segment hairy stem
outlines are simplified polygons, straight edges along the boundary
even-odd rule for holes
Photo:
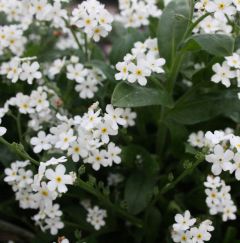
[[[31,157],[24,149],[25,148],[21,145],[23,144],[14,143],[10,143],[2,137],[0,137],[0,143],[4,144],[5,145],[11,150],[15,152],[17,154],[22,158],[26,160],[28,160],[35,165],[39,166],[39,162]]]
[[[75,185],[79,187],[83,190],[93,195],[98,198],[98,200],[102,202],[106,207],[110,209],[122,218],[126,220],[126,219],[136,226],[140,228],[144,225],[143,224],[141,220],[130,214],[117,205],[116,205],[109,200],[109,199],[96,189],[88,183],[85,182],[79,178],[78,178],[75,183]]]
[[[160,195],[162,195],[175,188],[177,184],[181,182],[184,178],[193,172],[198,166],[198,165],[204,161],[205,157],[202,153],[198,153],[196,156],[196,160],[191,167],[183,171],[183,173],[178,176],[174,181],[165,185],[160,191]]]

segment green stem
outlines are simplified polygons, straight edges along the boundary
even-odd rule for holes
[[[64,19],[64,23],[65,21],[66,26],[70,31],[79,49],[83,52],[83,50],[78,38],[75,32],[66,19]]]
[[[191,35],[193,30],[194,30],[195,26],[196,28],[198,24],[208,16],[212,14],[210,13],[206,13],[200,17],[194,22],[190,25],[183,38],[183,41]]]
[[[172,96],[175,83],[176,80],[179,72],[179,70],[181,66],[182,61],[184,57],[185,53],[184,51],[179,51],[174,58],[175,59],[172,66],[171,67],[170,73],[168,78],[167,89],[170,95]]]
[[[22,133],[21,120],[21,113],[19,112],[17,116],[16,122],[17,124],[17,128],[19,140],[22,145],[24,144]]]
[[[39,162],[34,159],[25,151],[23,146],[20,144],[14,143],[10,143],[2,137],[0,137],[0,143],[4,144],[5,145],[11,150],[15,152],[17,154],[24,159],[28,160],[32,163],[38,166],[39,166]]]
[[[196,155],[196,160],[194,164],[189,168],[187,169],[172,182],[166,185],[162,189],[160,192],[160,194],[161,196],[166,193],[172,189],[176,187],[177,184],[181,182],[184,178],[190,174],[197,168],[200,163],[204,161],[205,157],[202,153],[200,153]]]
[[[124,210],[120,207],[114,204],[106,197],[96,189],[90,185],[91,184],[85,182],[79,178],[78,178],[75,183],[75,185],[79,187],[83,190],[93,195],[98,198],[98,200],[102,202],[106,207],[112,210],[117,214],[123,219],[126,219],[136,226],[140,228],[142,228],[143,224],[141,220],[130,214],[126,211]]]
[[[84,33],[84,37],[85,49],[85,55],[86,61],[90,62],[89,61],[88,48],[88,42],[86,33]]]

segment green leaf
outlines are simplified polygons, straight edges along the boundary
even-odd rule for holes
[[[151,176],[149,176],[144,173],[140,172],[136,172],[129,177],[126,183],[125,192],[124,191],[125,199],[126,203],[127,201],[128,211],[135,215],[136,214],[140,213],[148,204],[151,198],[153,190],[153,187],[155,183],[155,179]]]
[[[181,157],[184,151],[185,147],[183,142],[181,141],[186,141],[188,136],[188,132],[185,127],[185,126],[176,122],[169,120],[168,119],[165,123],[165,124],[168,128],[170,132],[171,138],[171,149],[174,155],[177,156]]]
[[[132,144],[130,145],[122,148],[122,150],[121,154],[123,166],[132,169],[136,169],[136,167],[143,169],[147,174],[151,174],[152,175],[157,173],[159,169],[159,165],[157,161],[153,159],[151,155],[144,147],[137,145]],[[140,164],[137,160],[137,156],[140,156],[141,163]]]
[[[190,125],[209,120],[219,115],[224,115],[231,118],[231,115],[235,112],[240,112],[240,101],[237,96],[238,90],[226,90],[224,89],[217,92],[213,92],[206,94],[200,95],[202,94],[197,94],[192,97],[177,104],[173,110],[169,112],[168,117],[174,120],[179,123],[186,124]]]
[[[124,82],[120,82],[116,87],[113,93],[112,98],[112,103],[114,106],[123,107],[139,107],[155,105],[161,105],[169,107],[172,107],[173,103],[172,99],[171,98],[168,94],[167,92],[162,89],[156,84],[152,82],[152,83],[145,87],[139,86],[141,85],[130,85]]]
[[[145,231],[146,237],[146,243],[149,243],[156,242],[157,237],[159,236],[159,232],[161,220],[161,214],[159,210],[157,208],[153,207],[148,210],[147,213],[145,220],[145,226],[144,228],[146,232]]]
[[[130,51],[133,47],[134,43],[138,41],[143,41],[145,37],[144,38],[144,34],[133,28],[129,28],[126,33],[123,34],[117,37],[113,42],[112,49],[109,57],[112,64],[115,64],[120,61],[124,59],[123,58],[126,54],[130,52]]]
[[[190,51],[194,51],[203,50],[213,55],[222,57],[231,55],[234,49],[234,39],[231,37],[226,35],[220,34],[201,34],[193,36],[187,41],[185,45],[184,50]]]
[[[189,0],[175,0],[170,2],[164,10],[159,20],[157,35],[158,41],[158,45],[161,56],[165,58],[167,61],[168,66],[170,66],[173,60],[173,54],[175,54],[177,49],[183,38],[189,24],[191,9],[189,5]]]
[[[230,225],[227,229],[227,231],[224,238],[223,243],[235,242],[237,235],[237,229],[231,226]]]
[[[97,68],[99,68],[104,74],[109,81],[115,81],[115,76],[114,78],[115,71],[110,67],[111,66],[107,64],[103,61],[98,60],[95,60],[91,61],[91,64]]]

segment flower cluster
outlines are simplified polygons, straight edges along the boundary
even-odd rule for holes
[[[27,41],[26,37],[23,36],[23,32],[22,28],[18,25],[11,25],[7,26],[0,26],[0,44],[1,42],[0,49],[0,55],[3,55],[5,52],[10,51],[15,55],[18,56],[22,55],[25,49],[25,45]]]
[[[182,242],[180,243],[189,242],[195,242],[202,243],[211,239],[211,235],[209,232],[213,231],[214,229],[210,220],[206,220],[202,222],[198,226],[195,226],[196,220],[195,218],[192,218],[189,211],[185,211],[184,214],[177,214],[175,217],[176,224],[173,224],[172,238],[174,242]]]
[[[56,43],[56,48],[59,50],[76,49],[78,49],[79,48],[77,43],[73,36],[70,32],[69,29],[64,29],[64,30],[63,34],[62,32],[59,38],[58,36],[58,41]],[[80,44],[83,46],[84,45],[84,41],[83,37],[81,33],[76,32],[76,35]]]
[[[149,18],[152,17],[158,17],[160,16],[162,12],[157,6],[157,1],[155,0],[119,0],[119,5],[120,13],[117,17],[116,15],[116,20],[124,24],[125,27],[133,27],[135,28],[143,26],[147,26],[149,23]]]
[[[30,1],[24,0],[22,1],[14,0],[7,2],[5,0],[1,0],[0,3],[3,7],[0,10],[6,14],[7,20],[11,22],[14,21],[19,22],[22,28],[26,30],[35,19],[38,21],[50,21],[53,27],[64,27],[65,23],[63,19],[67,17],[67,10],[62,9],[60,1],[54,1],[53,4],[50,3],[46,0],[34,0]]]
[[[57,114],[58,121],[59,125],[50,128],[50,134],[46,135],[44,131],[39,132],[37,137],[33,137],[30,142],[34,147],[33,149],[35,153],[39,153],[44,150],[48,150],[54,148],[63,151],[67,151],[68,156],[71,156],[73,161],[77,162],[83,159],[83,162],[91,164],[94,170],[99,170],[101,166],[112,166],[113,163],[119,164],[122,160],[119,156],[121,149],[112,142],[110,142],[110,136],[114,136],[118,134],[119,125],[124,126],[130,126],[134,124],[134,119],[126,119],[123,117],[127,116],[130,118],[136,117],[136,114],[131,112],[131,110],[126,110],[119,108],[114,109],[112,105],[106,105],[106,112],[101,116],[101,109],[98,108],[98,103],[94,103],[82,117],[77,116],[72,119],[68,119],[67,117]]]
[[[53,122],[55,115],[55,111],[52,109],[50,109],[50,106],[55,107],[57,106],[57,100],[59,99],[55,92],[48,88],[44,86],[38,86],[37,90],[33,90],[30,95],[25,95],[22,93],[17,93],[16,96],[11,98],[5,102],[4,107],[0,109],[0,118],[3,118],[7,113],[11,113],[10,108],[13,107],[17,107],[19,113],[24,114],[28,114],[31,119],[28,124],[30,128],[37,131],[37,130],[41,129],[43,124],[52,120]]]
[[[91,207],[87,208],[88,213],[87,214],[87,222],[91,224],[94,228],[96,230],[100,230],[106,223],[105,224],[105,219],[107,216],[107,211],[103,209],[101,209],[97,206],[93,206],[95,207],[89,208]]]
[[[85,99],[89,98],[89,99],[94,97],[94,95],[98,90],[98,86],[102,84],[102,82],[105,78],[104,74],[97,68],[94,67],[90,68],[86,68],[80,63],[78,58],[71,58],[72,62],[66,66],[67,71],[66,75],[69,80],[73,80],[78,84],[75,86],[75,90],[79,93],[80,98]]]
[[[62,71],[65,65],[66,65],[66,75],[67,79],[72,80],[76,82],[75,90],[79,93],[79,97],[83,99],[89,99],[93,98],[95,93],[99,90],[99,86],[102,85],[102,81],[106,79],[105,75],[103,73],[100,69],[93,66],[94,67],[88,68],[84,67],[84,65],[79,62],[79,58],[76,56],[71,56],[69,60],[66,60],[66,58],[60,59],[56,59],[50,66],[47,70],[48,76],[52,79]]]
[[[97,42],[99,41],[101,37],[106,37],[108,34],[112,29],[111,22],[112,24],[113,19],[112,15],[106,10],[104,5],[100,3],[96,0],[88,0],[83,2],[78,6],[78,7],[73,10],[71,20],[71,24],[76,26],[81,29],[82,29],[89,39],[92,39]]]
[[[7,62],[2,64],[0,68],[0,74],[2,75],[6,75],[7,79],[11,80],[12,83],[16,83],[18,80],[25,81],[29,84],[33,84],[33,80],[38,80],[42,78],[42,74],[39,70],[40,66],[38,62],[37,61],[31,62],[33,63],[29,62],[34,58],[24,58],[22,59],[18,58],[14,58]]]
[[[196,134],[191,134],[188,140],[192,146],[200,148],[206,147],[208,149],[208,153],[205,157],[206,161],[212,164],[211,169],[212,173],[216,176],[221,174],[223,171],[227,171],[231,174],[234,173],[237,180],[240,180],[240,137],[233,134],[232,129],[227,129],[224,131],[216,131],[213,133],[209,131],[205,134],[201,131]]]
[[[205,18],[194,28],[193,32],[196,33],[200,32],[201,33],[206,33],[210,34],[215,33],[229,34],[231,33],[233,28],[232,27],[229,23],[227,18],[224,15],[221,17],[213,15],[210,15]],[[194,15],[195,19],[196,20],[204,14],[208,12],[207,11],[206,7],[210,1],[201,0],[195,4],[195,7],[196,11]]]
[[[203,0],[199,0],[195,5],[196,12],[195,13],[195,19],[196,19],[202,16],[207,13],[212,14],[203,19],[194,30],[194,32],[215,33],[222,33],[229,34],[232,32],[233,28],[231,24],[234,20],[236,14],[240,9],[240,5],[238,0],[208,0],[210,1]]]
[[[237,81],[238,87],[240,87],[240,55],[238,54],[238,50],[237,52],[233,53],[233,55],[228,57],[225,57],[225,61],[222,64],[222,65],[218,63],[214,64],[212,68],[215,74],[212,76],[211,81],[218,83],[220,82],[227,87],[230,87],[231,83],[230,79],[235,79],[236,77]]]
[[[16,195],[16,200],[18,200],[21,208],[25,209],[29,208],[33,209],[37,209],[40,211],[35,215],[33,216],[33,220],[40,226],[43,231],[50,230],[51,234],[57,234],[58,230],[65,226],[61,220],[62,211],[60,209],[60,205],[54,203],[54,200],[62,194],[67,192],[67,188],[66,185],[72,185],[76,177],[74,173],[66,174],[66,168],[62,163],[67,161],[65,157],[57,158],[52,158],[45,162],[41,162],[38,170],[38,174],[33,176],[32,170],[28,169],[29,161],[17,161],[11,164],[11,168],[6,168],[5,171],[6,176],[3,180],[13,187],[12,188]]]
[[[135,42],[133,50],[132,48],[131,53],[126,55],[123,62],[118,62],[116,65],[116,69],[120,72],[115,75],[115,80],[126,80],[131,83],[137,82],[144,87],[147,83],[147,77],[151,76],[152,72],[159,73],[165,73],[162,67],[165,63],[165,59],[161,58],[160,59],[157,42],[157,39],[153,39],[149,38],[143,42]]]
[[[236,219],[236,213],[237,209],[231,197],[230,191],[231,187],[226,185],[225,183],[220,177],[208,176],[207,179],[208,180],[204,182],[205,188],[206,186],[205,192],[207,196],[206,201],[208,207],[211,215],[221,214],[222,215],[222,219],[223,221],[234,220]]]

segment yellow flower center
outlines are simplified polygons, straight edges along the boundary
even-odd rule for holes
[[[57,183],[61,183],[62,182],[62,178],[59,176],[57,176],[56,179]]]

